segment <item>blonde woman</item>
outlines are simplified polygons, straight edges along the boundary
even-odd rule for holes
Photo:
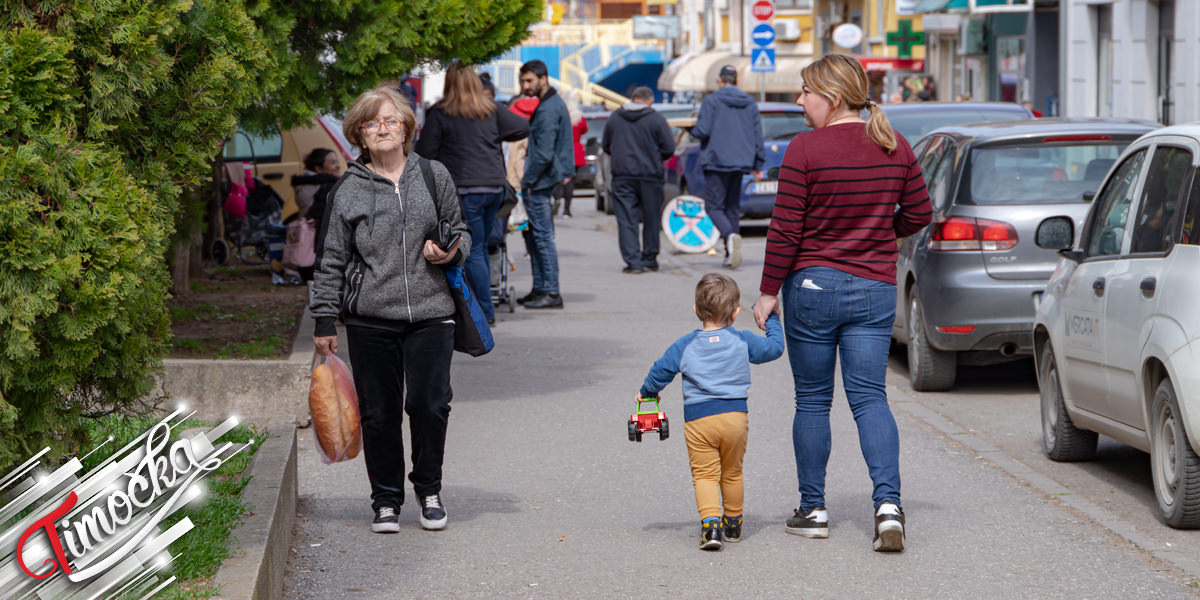
[[[317,246],[316,271],[310,307],[316,321],[314,340],[318,354],[327,355],[339,350],[335,319],[343,318],[360,409],[365,459],[375,515],[371,531],[386,533],[399,532],[399,512],[404,500],[405,457],[400,427],[407,411],[412,444],[412,467],[409,478],[418,497],[421,527],[433,530],[445,528],[448,516],[440,498],[443,460],[451,396],[450,368],[453,351],[455,304],[441,265],[464,263],[472,236],[462,219],[461,208],[450,174],[441,163],[429,161],[412,152],[417,119],[407,100],[396,88],[382,85],[357,97],[343,124],[346,139],[364,151],[330,193]],[[444,250],[428,238],[443,218],[462,239]],[[433,189],[426,182],[431,170]]]
[[[873,548],[877,551],[903,551],[905,521],[900,502],[899,440],[895,421],[886,400],[885,379],[891,331],[895,315],[897,238],[914,234],[930,222],[932,213],[921,170],[908,143],[894,132],[882,110],[868,96],[868,80],[857,58],[831,53],[802,69],[803,89],[797,100],[813,130],[791,140],[782,162],[777,200],[768,232],[765,263],[754,315],[761,328],[778,306],[778,294],[782,291],[786,341],[794,378],[796,406],[793,425],[793,439],[801,504],[786,524],[787,532],[810,538],[828,538],[829,523],[825,500],[825,477],[831,442],[829,415],[834,387],[835,362],[840,352],[844,389],[858,428],[860,444],[874,487],[875,529]],[[869,111],[868,122],[859,117],[863,110]]]
[[[454,180],[463,209],[465,219],[471,229],[473,244],[465,269],[467,278],[477,298],[488,299],[480,303],[489,323],[494,323],[494,308],[490,299],[490,269],[486,245],[496,223],[496,215],[505,195],[505,168],[501,142],[511,142],[527,138],[529,134],[529,122],[507,110],[485,95],[481,80],[471,67],[455,62],[447,70],[442,100],[429,109],[416,149],[421,156],[444,163]]]

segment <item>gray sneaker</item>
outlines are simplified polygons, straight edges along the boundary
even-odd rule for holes
[[[734,233],[729,236],[728,242],[729,250],[728,260],[730,268],[735,269],[739,268],[742,263],[742,253],[741,249],[742,241],[740,234]]]

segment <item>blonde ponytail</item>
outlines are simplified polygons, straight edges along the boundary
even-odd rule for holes
[[[897,144],[894,130],[883,110],[874,101],[868,101],[868,105],[869,117],[866,128],[869,137],[886,152],[890,154],[895,151]]]
[[[823,56],[803,68],[801,74],[804,84],[836,105],[835,98],[840,99],[848,109],[859,111],[865,109],[869,110],[869,118],[866,129],[871,140],[889,154],[897,148],[897,141],[894,131],[882,109],[868,96],[868,78],[859,60],[849,55],[834,53]]]

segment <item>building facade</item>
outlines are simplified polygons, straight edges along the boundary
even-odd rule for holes
[[[1138,118],[1170,124],[1200,120],[1200,36],[1200,0],[1063,0],[1061,29],[1063,62],[1062,78],[1064,114],[1068,116]]]

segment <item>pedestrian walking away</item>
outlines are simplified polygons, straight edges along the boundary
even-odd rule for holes
[[[562,94],[568,110],[572,130],[574,157],[574,169],[572,177],[562,185],[556,188],[562,208],[562,214],[564,218],[572,218],[571,205],[575,190],[575,185],[580,169],[586,165],[586,151],[581,141],[582,137],[588,130],[587,122],[583,115],[578,95],[571,91],[567,91]]]
[[[768,233],[760,297],[754,308],[755,320],[761,328],[778,305],[778,293],[784,296],[784,324],[795,389],[793,442],[801,504],[786,524],[786,532],[810,538],[828,537],[829,519],[825,498],[825,478],[831,443],[829,416],[833,396],[835,364],[840,352],[843,387],[858,429],[860,445],[872,481],[875,524],[873,547],[876,551],[903,551],[905,543],[905,517],[900,504],[899,432],[886,398],[885,380],[891,331],[895,315],[897,238],[914,234],[931,221],[932,213],[921,170],[906,140],[894,132],[882,110],[868,96],[868,80],[858,60],[843,54],[828,54],[802,69],[803,88],[797,100],[812,131],[799,134],[791,141],[781,164],[779,189]],[[870,112],[866,123],[859,116],[864,109]]]
[[[468,281],[480,303],[488,323],[495,323],[494,306],[490,300],[491,278],[487,244],[496,225],[496,216],[505,196],[505,168],[502,143],[525,139],[529,134],[529,122],[485,96],[480,79],[471,67],[455,61],[447,70],[442,99],[430,108],[415,148],[418,155],[444,163],[454,181],[461,203],[464,218],[470,228],[472,243],[465,270]]]
[[[719,550],[724,542],[739,542],[742,536],[744,499],[743,462],[748,433],[747,401],[750,384],[750,364],[759,364],[778,359],[784,351],[783,334],[778,314],[770,314],[765,319],[766,338],[731,327],[740,309],[740,291],[733,279],[725,275],[710,273],[701,278],[696,287],[694,310],[703,327],[681,337],[654,363],[635,399],[656,398],[677,374],[682,374],[685,437],[692,474],[697,506],[701,521],[700,549]]]
[[[657,271],[662,207],[664,199],[663,188],[664,175],[663,162],[674,155],[675,142],[665,118],[652,108],[654,97],[652,89],[643,86],[635,89],[631,101],[613,113],[603,133],[601,145],[606,155],[611,156],[612,189],[615,200],[614,210],[618,224],[618,242],[626,273],[641,273],[646,270]],[[639,222],[641,226],[641,241],[639,241]]]
[[[442,265],[465,263],[472,241],[450,173],[441,163],[429,161],[412,151],[417,118],[403,95],[393,87],[381,86],[360,95],[349,110],[343,125],[346,138],[364,151],[330,193],[317,254],[310,309],[316,320],[314,340],[318,354],[327,355],[339,350],[335,319],[345,322],[349,354],[359,400],[366,466],[370,483],[375,532],[397,532],[404,495],[404,447],[400,429],[405,412],[409,416],[412,467],[409,478],[418,497],[421,527],[442,530],[448,519],[441,499],[442,469],[451,397],[450,368],[454,344],[454,303]],[[462,239],[444,251],[429,239],[443,219]],[[434,185],[428,186],[430,171]]]
[[[532,264],[533,284],[531,292],[517,301],[530,309],[563,308],[559,286],[558,259],[553,227],[552,195],[556,185],[565,185],[574,172],[574,158],[570,120],[565,103],[550,84],[546,65],[541,60],[533,60],[523,64],[519,72],[523,95],[538,97],[540,101],[530,121],[530,133],[524,173],[521,186],[529,222],[533,247],[529,249]]]
[[[725,242],[725,267],[738,268],[742,262],[740,224],[742,181],[744,174],[752,173],[756,181],[762,179],[765,153],[761,122],[757,105],[752,97],[737,87],[737,69],[730,65],[725,65],[718,74],[719,89],[704,99],[691,134],[701,141],[701,160],[705,181],[705,209]]]

